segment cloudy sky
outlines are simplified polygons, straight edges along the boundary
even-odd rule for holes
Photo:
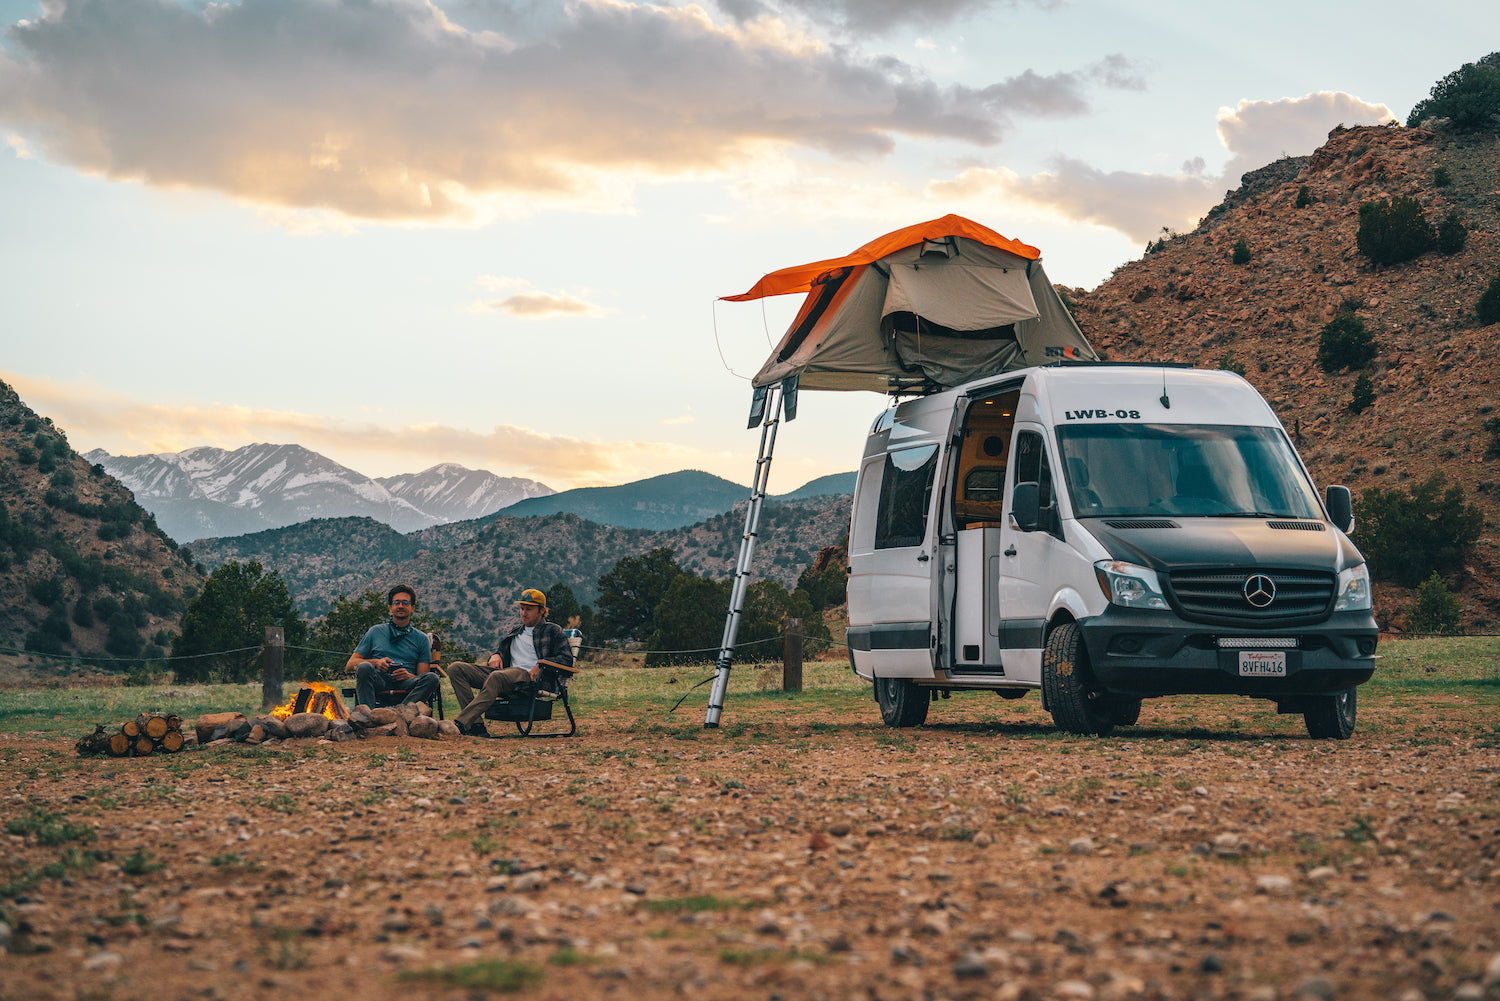
[[[67,431],[74,447],[124,454],[265,441],[302,443],[370,476],[416,471],[444,460],[567,487],[623,482],[688,467],[749,483],[758,437],[744,428],[753,374],[795,310],[797,302],[717,303],[779,267],[840,255],[891,229],[954,211],[1040,248],[1054,282],[1093,288],[1165,228],[1188,230],[1250,168],[1315,149],[1332,126],[1402,119],[1442,76],[1498,46],[1500,6],[1445,1],[1222,4],[1191,0],[735,0],[652,4],[602,0],[0,0],[0,376]],[[772,492],[854,466],[867,422],[884,404],[873,394],[808,394],[778,440]]]

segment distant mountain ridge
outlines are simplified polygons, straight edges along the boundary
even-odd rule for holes
[[[441,463],[419,473],[375,478],[393,497],[408,503],[425,514],[437,518],[440,523],[463,521],[484,516],[528,498],[542,497],[555,493],[551,488],[537,481],[518,477],[501,477],[487,471],[470,469],[454,463]]]
[[[616,486],[573,489],[519,502],[497,512],[495,516],[524,517],[569,513],[600,524],[658,531],[687,527],[715,516],[748,499],[749,488],[701,470],[683,470]],[[821,477],[808,483],[789,494],[768,498],[779,501],[852,494],[855,474],[850,472]]]
[[[553,492],[540,482],[467,469],[447,462],[421,472],[375,480],[299,445],[257,443],[230,451],[207,446],[179,452],[116,457],[98,448],[84,455],[126,485],[167,534],[177,541],[238,535],[287,526],[316,518],[367,516],[403,532],[482,516],[526,498]]]

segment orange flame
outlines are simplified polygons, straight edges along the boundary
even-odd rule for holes
[[[331,720],[346,719],[348,714],[337,689],[327,684],[314,681],[302,681],[298,692],[284,704],[273,708],[269,714],[278,719],[285,719],[298,712],[318,712]]]

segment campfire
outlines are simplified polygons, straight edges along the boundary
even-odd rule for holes
[[[269,714],[279,719],[285,719],[295,714],[310,712],[320,714],[331,720],[340,720],[347,719],[349,714],[337,689],[325,683],[302,681],[299,689],[288,702],[272,709]]]

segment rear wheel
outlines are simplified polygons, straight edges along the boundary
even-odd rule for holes
[[[878,678],[874,681],[876,698],[885,726],[907,728],[921,725],[926,719],[930,700],[928,692],[908,679],[890,678]]]
[[[1067,732],[1082,735],[1107,735],[1116,723],[1106,704],[1092,687],[1087,655],[1078,625],[1070,622],[1057,626],[1048,637],[1042,660],[1042,685],[1047,706],[1057,726]]]
[[[1303,715],[1308,735],[1315,739],[1348,739],[1355,730],[1357,710],[1356,689],[1351,689],[1334,695],[1308,699]]]

